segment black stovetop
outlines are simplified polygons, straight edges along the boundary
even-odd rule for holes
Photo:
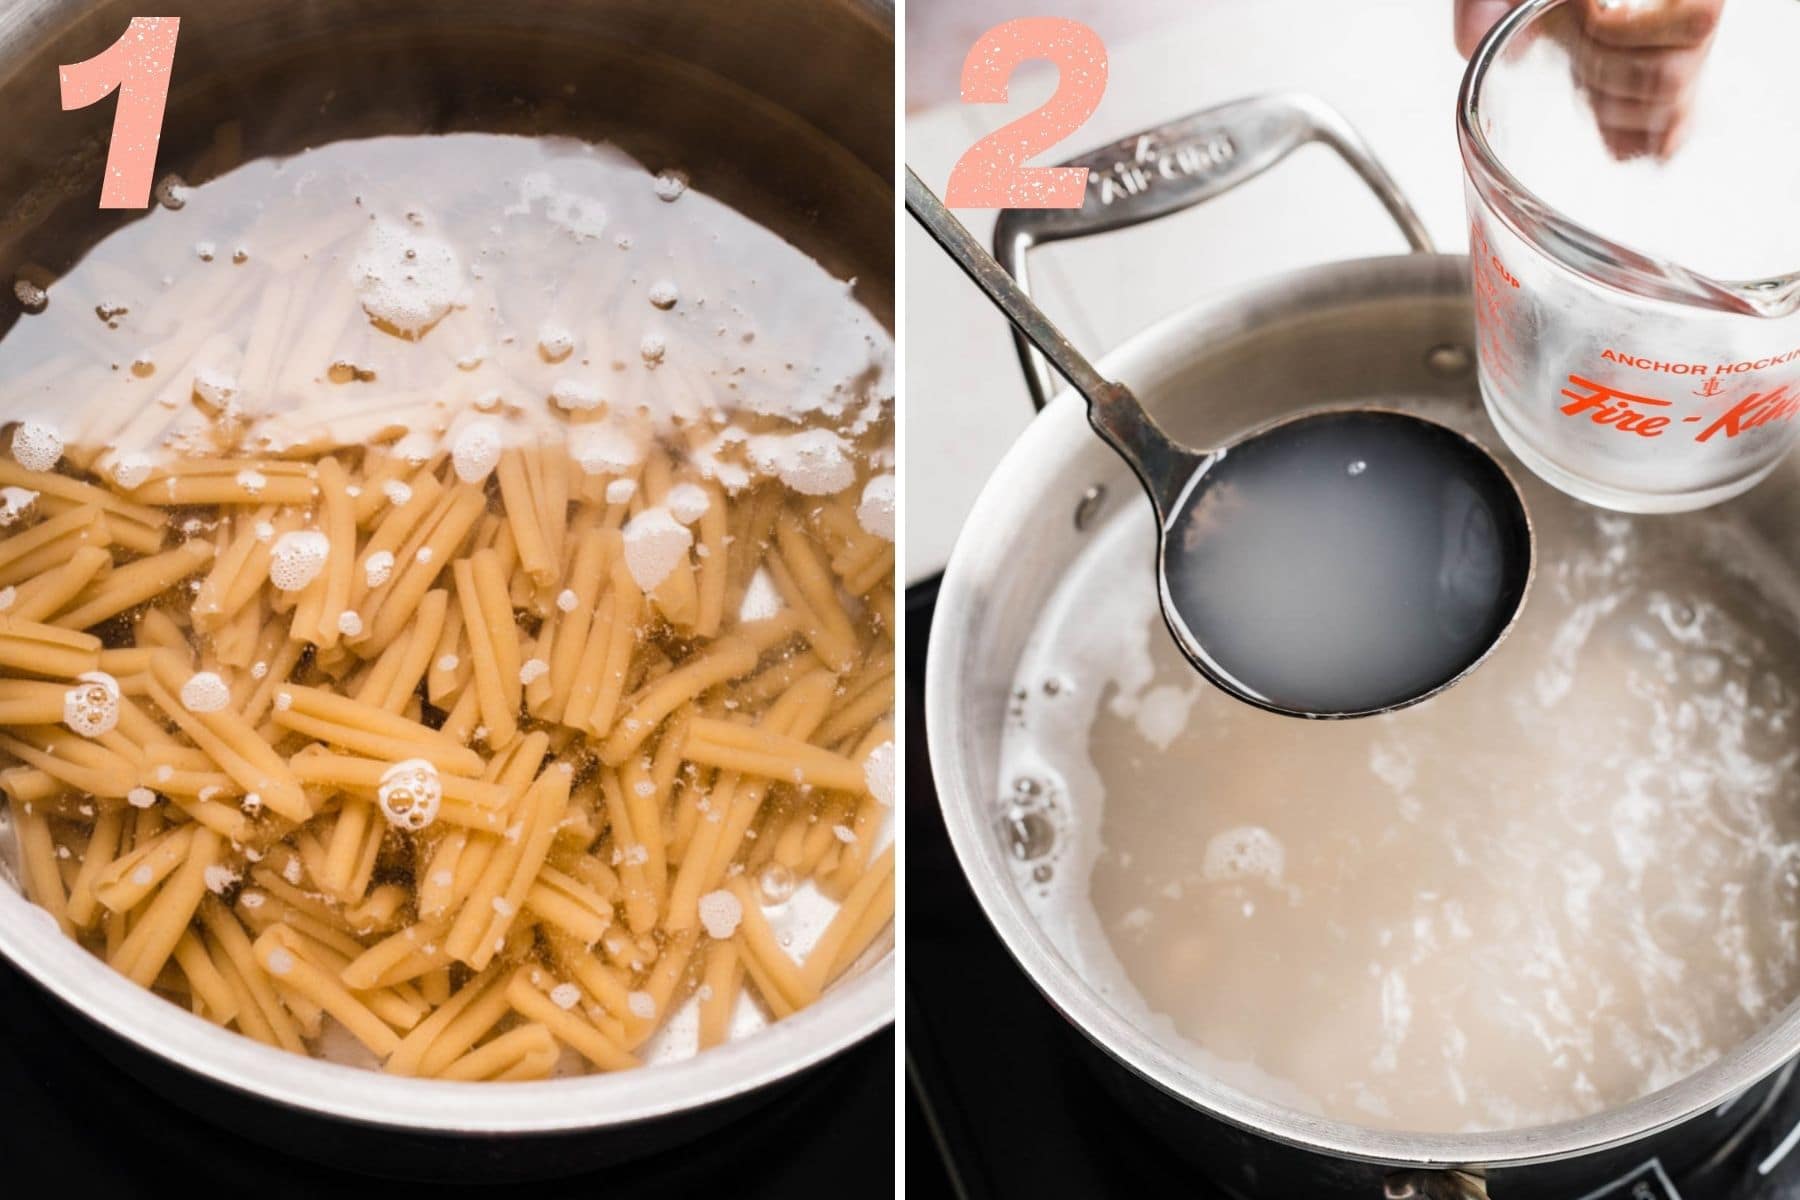
[[[961,1200],[1045,1200],[1059,1197],[1206,1200],[1229,1200],[1202,1180],[1170,1148],[1134,1123],[1131,1114],[1102,1091],[1071,1028],[1031,984],[994,933],[963,877],[941,819],[924,741],[923,674],[936,587],[924,584],[909,590],[907,660],[907,1033],[909,1166],[915,1180],[931,1180],[920,1196],[956,1195]],[[1667,1188],[1621,1189],[1616,1200],[1800,1200],[1800,1147],[1780,1154],[1790,1131],[1800,1131],[1800,1082],[1795,1082],[1725,1160]]]
[[[270,1200],[377,1197],[381,1200],[444,1200],[447,1195],[565,1200],[618,1196],[641,1200],[680,1200],[701,1195],[759,1200],[795,1200],[846,1195],[846,1180],[873,1185],[869,1195],[886,1195],[894,1164],[895,1043],[891,1028],[851,1049],[763,1108],[689,1146],[588,1175],[524,1184],[414,1184],[354,1175],[276,1153],[216,1128],[172,1105],[121,1070],[69,1027],[66,1016],[14,968],[0,959],[0,1197],[64,1196],[81,1200],[159,1200],[179,1185],[181,1196]]]

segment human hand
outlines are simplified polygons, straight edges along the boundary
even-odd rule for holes
[[[1678,144],[1695,85],[1725,0],[1574,0],[1580,11],[1581,39],[1571,52],[1577,84],[1586,92],[1605,141],[1616,157],[1670,154]],[[1455,33],[1458,49],[1467,57],[1494,23],[1524,0],[1456,0]]]

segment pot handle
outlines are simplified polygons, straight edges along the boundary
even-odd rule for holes
[[[1000,211],[994,233],[994,256],[1028,293],[1027,256],[1039,244],[1108,232],[1149,221],[1209,200],[1265,172],[1300,147],[1317,141],[1331,147],[1373,191],[1404,234],[1413,251],[1430,254],[1435,249],[1424,226],[1394,181],[1353,128],[1334,110],[1309,94],[1287,93],[1250,98],[1209,109],[1130,136],[1061,164],[1090,168],[1084,205],[1076,209],[1008,209]],[[1016,330],[1013,334],[1035,409],[1041,409],[1059,388],[1050,366]]]
[[[1395,1172],[1386,1179],[1383,1195],[1384,1200],[1489,1200],[1485,1179],[1461,1170],[1438,1171],[1430,1170]]]

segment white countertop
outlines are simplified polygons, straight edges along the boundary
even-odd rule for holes
[[[1336,108],[1359,130],[1414,204],[1442,250],[1466,250],[1460,166],[1454,134],[1454,103],[1464,64],[1451,43],[1451,0],[1201,0],[1185,22],[1109,44],[1109,85],[1088,125],[1037,161],[1043,166],[1188,113],[1258,93],[1293,90],[1311,92]],[[1096,356],[1167,313],[1257,279],[1315,263],[1400,252],[1406,244],[1379,204],[1329,149],[1313,145],[1262,177],[1207,205],[1126,231],[1040,250],[1032,261],[1035,297],[1081,349]],[[962,522],[995,463],[1031,417],[1029,399],[1005,323],[931,241],[909,221],[906,226],[905,326],[906,574],[909,585],[942,569]],[[953,163],[978,137],[1041,103],[1054,86],[1054,70],[1036,63],[1016,76],[1012,102],[1003,106],[944,105],[914,113],[906,124],[906,161],[939,193]],[[991,236],[993,213],[958,213],[984,241]]]

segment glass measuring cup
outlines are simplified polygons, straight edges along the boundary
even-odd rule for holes
[[[1800,5],[1790,0],[1727,0],[1678,125],[1662,136],[1663,153],[1617,158],[1596,112],[1616,112],[1619,100],[1591,89],[1595,63],[1617,59],[1586,25],[1593,0],[1529,0],[1494,28],[1470,62],[1459,101],[1458,132],[1466,173],[1480,386],[1490,417],[1513,452],[1545,480],[1589,503],[1634,512],[1682,511],[1713,504],[1744,491],[1768,474],[1800,435],[1800,224],[1790,209],[1800,194],[1800,157],[1793,148],[1800,122],[1788,93],[1792,50],[1800,41]],[[1608,86],[1630,91],[1657,87],[1657,51]]]

